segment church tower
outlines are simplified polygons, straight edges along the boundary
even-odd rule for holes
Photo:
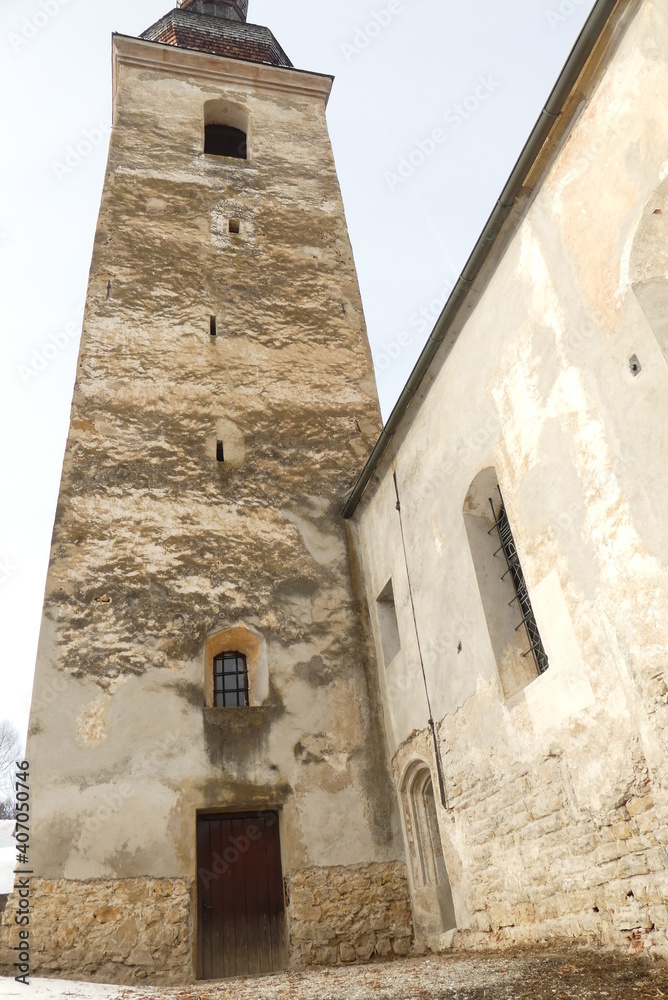
[[[269,29],[247,23],[248,0],[184,0],[138,38],[113,38],[114,124],[93,256],[76,386],[53,540],[28,739],[33,805],[31,953],[34,973],[115,982],[186,982],[320,963],[339,963],[410,951],[411,918],[395,800],[385,761],[367,629],[353,584],[339,499],[354,482],[378,434],[380,418],[360,296],[325,117],[332,78],[295,69]],[[4,943],[11,939],[12,903],[5,914]]]

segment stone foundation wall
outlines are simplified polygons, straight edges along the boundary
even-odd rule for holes
[[[96,880],[87,882],[31,880],[31,974],[125,984],[149,979],[155,984],[178,984],[191,982],[193,977],[193,950],[191,886],[187,880],[134,878],[125,880]],[[7,950],[19,943],[14,920],[17,898],[12,894],[5,911],[0,936],[0,966],[12,965]]]
[[[368,961],[373,959],[408,955],[414,948],[410,898],[406,868],[403,863],[386,863],[348,867],[307,869],[291,875],[286,881],[289,898],[288,913],[292,966],[331,965]]]
[[[31,974],[123,984],[149,981],[153,984],[186,984],[194,982],[194,949],[192,887],[188,880],[160,879],[97,880],[84,882],[31,879]],[[406,868],[401,862],[347,867],[308,869],[286,878],[291,967],[343,964],[410,954],[414,943]],[[20,942],[14,920],[18,898],[10,895],[0,931],[0,967],[9,968],[13,960],[9,950]]]
[[[649,952],[655,957],[668,958],[668,804],[662,791],[641,780],[640,787],[607,810],[593,814],[575,809],[559,760],[548,759],[500,782],[497,776],[473,769],[449,784],[449,798],[464,874],[463,884],[470,921],[462,942],[466,948],[536,942],[546,938],[566,937],[635,952]]]

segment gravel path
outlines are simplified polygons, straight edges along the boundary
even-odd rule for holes
[[[32,979],[30,990],[17,986],[12,980],[0,979],[0,997],[28,997],[32,1000],[69,1000],[73,998],[100,1000],[592,1000],[597,997],[612,1000],[660,1000],[668,997],[668,964],[652,964],[643,959],[625,959],[604,954],[574,951],[517,952],[483,956],[459,955],[416,959],[359,967],[314,970],[301,973],[287,973],[270,977],[213,983],[184,989],[125,988]]]
[[[460,956],[434,957],[353,968],[323,969],[251,980],[241,980],[185,990],[169,991],[129,991],[120,995],[121,1000],[484,1000],[587,1000],[604,996],[613,1000],[657,1000],[668,995],[668,965],[655,966],[644,960],[625,960],[606,955],[574,952],[508,953],[492,956]]]

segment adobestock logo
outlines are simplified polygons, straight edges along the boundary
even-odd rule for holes
[[[84,130],[81,138],[74,144],[67,147],[62,161],[56,160],[52,161],[51,168],[54,174],[59,181],[70,175],[105,142],[112,130],[112,122],[106,118],[102,118],[96,127]]]
[[[412,330],[404,330],[394,338],[388,341],[383,341],[373,350],[374,364],[377,375],[381,376],[402,356],[403,352],[413,346],[416,336],[422,340],[432,332],[435,323],[441,313],[446,302],[454,286],[449,282],[442,287],[437,296],[428,303],[412,313],[408,320],[408,325]]]
[[[18,32],[11,32],[8,36],[9,42],[15,52],[17,52],[36,38],[43,29],[57,16],[61,9],[69,4],[72,0],[40,0],[38,9],[31,17],[25,17]]]
[[[564,23],[575,13],[577,9],[583,6],[591,5],[591,0],[563,0],[557,7],[544,13],[552,30]]]
[[[10,563],[9,559],[5,558],[6,559],[0,559],[0,586],[1,586],[8,582],[16,571],[16,567]]]
[[[369,46],[391,23],[397,15],[405,11],[401,0],[389,0],[386,6],[378,10],[373,10],[368,21],[357,29],[351,43],[341,43],[341,50],[349,63],[357,56],[363,53]]]
[[[435,127],[428,136],[416,142],[414,147],[407,155],[400,157],[395,171],[385,171],[385,180],[392,193],[415,174],[417,170],[427,162],[447,140],[450,133],[458,130],[501,88],[501,84],[492,75],[478,77],[478,83],[473,92],[461,101],[447,109],[443,116],[445,127]]]
[[[31,358],[29,362],[18,366],[18,372],[24,384],[27,385],[42,372],[73,343],[76,343],[81,327],[81,317],[85,308],[81,306],[76,315],[77,319],[67,324],[62,330],[50,335],[49,340],[40,350],[34,348],[31,353]]]

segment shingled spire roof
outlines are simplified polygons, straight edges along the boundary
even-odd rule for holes
[[[144,40],[171,45],[191,50],[263,64],[292,68],[292,64],[272,33],[268,28],[247,23],[248,0],[179,0],[179,6],[167,14],[139,36]]]

